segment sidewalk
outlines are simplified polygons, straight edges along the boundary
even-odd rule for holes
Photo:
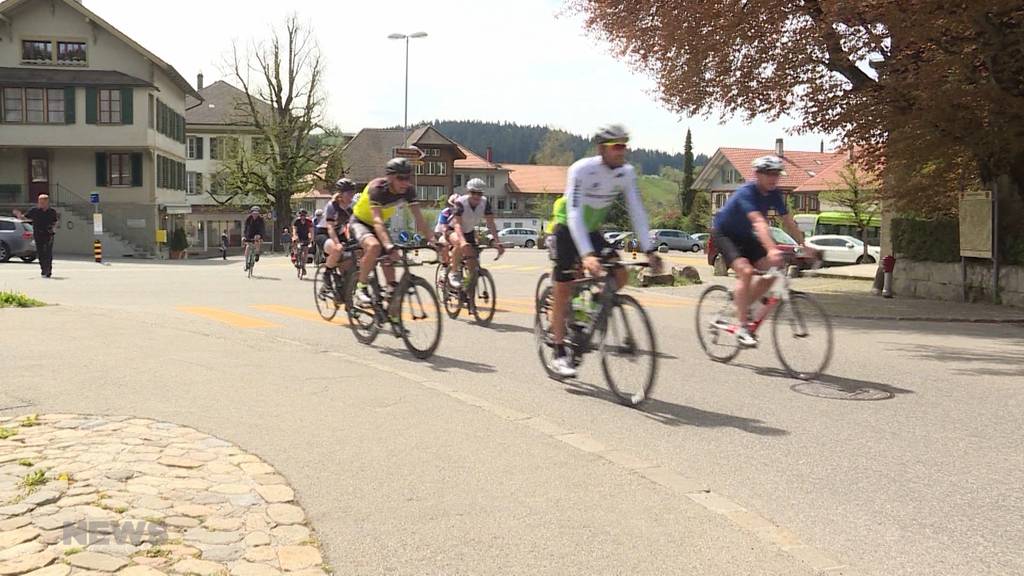
[[[825,267],[815,271],[807,273],[820,278],[848,279],[861,279],[874,280],[878,264],[856,264],[854,265]]]

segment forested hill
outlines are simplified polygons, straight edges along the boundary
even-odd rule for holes
[[[494,161],[500,163],[525,164],[530,162],[541,148],[546,138],[553,130],[545,126],[523,125],[493,122],[436,120],[431,124],[444,134],[483,157],[488,146],[492,147]],[[681,170],[683,166],[682,153],[672,154],[657,150],[631,149],[630,161],[645,174],[659,174],[662,166],[668,166]],[[571,150],[574,159],[579,159],[590,153],[591,143],[589,139],[575,134],[567,134],[560,141]],[[695,165],[700,166],[708,162],[704,154],[695,157]],[[681,142],[684,134],[680,134]]]

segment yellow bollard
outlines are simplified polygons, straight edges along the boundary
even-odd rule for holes
[[[100,263],[102,262],[102,248],[101,241],[97,239],[98,240],[94,240],[94,254],[95,262]]]

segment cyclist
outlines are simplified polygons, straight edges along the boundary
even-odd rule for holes
[[[262,237],[265,236],[265,223],[259,206],[251,206],[249,215],[244,222],[243,235],[245,270],[248,271],[248,258],[254,244],[256,249],[255,260],[258,263],[260,256],[260,249],[262,241]]]
[[[404,205],[408,205],[414,217],[417,229],[424,238],[430,238],[431,232],[424,219],[411,181],[413,166],[406,158],[392,158],[385,166],[386,176],[369,182],[353,206],[353,214],[349,226],[349,236],[361,244],[364,253],[360,268],[356,292],[356,297],[363,306],[373,302],[366,283],[383,249],[393,259],[398,257],[386,227],[386,223],[395,211]],[[388,264],[382,267],[390,289],[396,286],[394,268]]]
[[[467,259],[473,272],[477,270],[477,252],[478,244],[475,229],[481,220],[485,220],[492,238],[497,238],[497,234],[492,207],[487,198],[483,195],[484,181],[478,178],[467,181],[466,188],[469,194],[456,198],[455,207],[448,233],[448,239],[453,248],[453,269],[448,278],[449,284],[456,289],[461,288],[463,259]],[[504,253],[504,247],[499,243],[497,249],[500,256]]]
[[[332,282],[333,272],[338,266],[344,255],[345,242],[348,238],[347,227],[352,214],[353,206],[353,198],[356,188],[355,182],[343,177],[334,184],[337,191],[324,209],[324,220],[327,236],[321,247],[326,256],[322,294],[329,294],[333,289]]]
[[[573,290],[571,282],[574,278],[573,268],[581,261],[584,269],[595,277],[600,276],[603,268],[599,256],[604,249],[610,249],[599,229],[615,201],[624,196],[632,224],[651,265],[656,268],[660,266],[660,258],[653,251],[649,237],[648,220],[637,186],[636,174],[632,166],[625,162],[629,137],[627,131],[619,125],[610,125],[600,129],[594,137],[600,154],[576,161],[568,170],[567,187],[564,195],[565,201],[556,212],[556,268],[553,275],[554,293],[552,313],[554,356],[550,366],[551,370],[562,377],[573,377],[577,373],[564,346],[567,311]],[[623,267],[618,267],[615,272],[618,286],[626,286],[628,277]],[[618,257],[612,250],[612,260]]]
[[[439,212],[437,222],[434,229],[434,240],[439,243],[440,248],[439,253],[443,268],[447,271],[450,265],[449,254],[449,247],[446,238],[448,234],[451,219],[454,209],[454,204],[459,195],[454,193],[447,198],[446,207]]]
[[[296,254],[296,264],[304,263],[307,255],[312,236],[313,221],[308,218],[308,211],[300,208],[298,216],[292,223],[291,231],[291,237],[293,244],[298,244],[299,248]]]
[[[761,298],[770,287],[771,281],[767,279],[752,283],[755,268],[760,270],[783,266],[783,254],[778,248],[772,236],[768,221],[769,212],[774,210],[781,218],[785,229],[803,245],[804,235],[787,209],[783,194],[777,187],[784,168],[783,160],[776,156],[764,156],[752,161],[756,178],[737,189],[715,216],[712,231],[713,241],[727,264],[736,272],[737,280],[734,297],[740,329],[737,334],[737,341],[742,347],[756,347],[757,341],[747,328],[749,304]]]

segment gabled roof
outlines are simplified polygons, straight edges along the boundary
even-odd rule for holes
[[[186,98],[186,124],[224,125],[245,126],[252,125],[252,121],[248,117],[248,107],[245,92],[224,81],[220,80],[198,91],[203,101],[190,97]],[[256,98],[256,105],[259,116],[269,116],[273,111],[272,106]]]
[[[510,170],[509,179],[509,191],[513,193],[534,194],[563,194],[566,190],[568,166],[539,165],[502,164],[501,167]]]
[[[843,153],[829,166],[796,188],[794,192],[820,192],[846,188],[842,173],[851,162],[849,154]],[[875,175],[861,168],[858,172],[858,180],[868,187],[878,187],[878,181]]]
[[[346,168],[346,176],[357,182],[368,182],[374,178],[381,176],[384,166],[391,157],[393,148],[430,145],[435,146],[452,146],[456,151],[456,161],[466,158],[459,145],[429,125],[414,129],[406,140],[404,129],[363,129],[345,145],[343,152]]]
[[[823,152],[787,151],[782,156],[785,167],[779,182],[779,188],[791,190],[795,189],[828,168],[845,154],[841,152]],[[775,151],[771,149],[719,148],[697,178],[693,186],[698,189],[707,189],[716,176],[719,169],[728,164],[737,170],[747,182],[756,176],[751,162],[762,156],[775,155]]]
[[[50,86],[58,87],[71,86],[101,87],[105,86],[118,87],[153,87],[153,83],[116,71],[99,70],[82,68],[78,69],[43,68],[14,68],[0,67],[0,86],[18,87],[23,86],[37,87]]]
[[[503,168],[489,161],[476,154],[467,148],[459,145],[459,150],[465,155],[465,159],[456,160],[453,167],[457,170],[499,170]]]
[[[169,64],[130,38],[84,6],[82,2],[74,0],[51,0],[59,1],[82,14],[87,20],[93,22],[107,31],[112,35],[124,42],[162,69],[171,78],[172,82],[189,96],[201,99],[201,97],[189,83]],[[0,14],[10,11],[34,0],[4,0],[0,5]]]

